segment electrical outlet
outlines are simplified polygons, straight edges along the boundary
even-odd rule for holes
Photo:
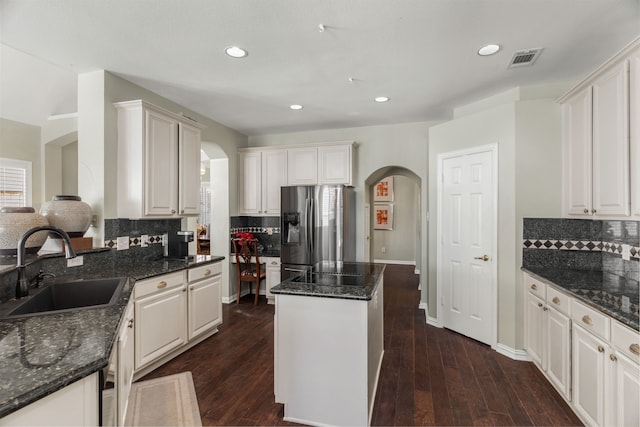
[[[148,235],[141,235],[141,247],[148,247],[149,237]]]
[[[381,251],[382,253],[386,253],[386,247],[381,247]]]
[[[129,236],[124,236],[120,237],[117,237],[117,250],[128,250],[129,248]]]
[[[67,267],[73,267],[82,266],[83,264],[83,256],[76,256],[75,258],[67,259]]]
[[[628,261],[629,261],[631,256],[630,249],[631,251],[631,246],[628,244],[622,244],[622,259]]]
[[[273,229],[272,227],[268,227],[267,229],[266,227],[267,234],[269,235],[273,235]]]

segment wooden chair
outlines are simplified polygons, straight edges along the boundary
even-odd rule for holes
[[[266,278],[266,271],[262,271],[259,258],[257,243],[258,239],[246,239],[232,238],[236,260],[238,291],[237,303],[240,304],[241,287],[243,282],[248,282],[251,290],[251,283],[255,282],[256,286],[254,306],[258,303],[260,284],[261,279]]]

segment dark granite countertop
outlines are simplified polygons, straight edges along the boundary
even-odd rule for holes
[[[559,288],[579,300],[639,332],[639,292],[637,284],[620,276],[605,272],[580,270],[543,268],[539,267],[522,267],[523,271],[546,283]],[[622,303],[628,299],[628,303]]]
[[[315,266],[313,272],[288,279],[270,289],[273,294],[322,297],[343,299],[362,300],[367,300],[371,299],[384,272],[386,264],[364,263],[345,263],[339,270],[332,266]]]
[[[56,281],[108,277],[128,277],[119,300],[112,306],[83,309],[11,319],[0,318],[0,404],[0,418],[107,366],[121,318],[129,300],[136,280],[152,277],[223,260],[224,256],[197,256],[192,261],[162,260],[126,265],[106,265],[104,269],[96,268],[89,273],[73,274],[57,277]],[[11,301],[0,305],[16,303]]]

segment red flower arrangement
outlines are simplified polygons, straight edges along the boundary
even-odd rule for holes
[[[251,240],[255,239],[255,237],[252,233],[248,232],[236,232],[235,235],[235,237],[240,239],[247,240]]]

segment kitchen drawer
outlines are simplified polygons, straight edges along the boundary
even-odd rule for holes
[[[544,300],[545,300],[546,290],[546,284],[528,275],[525,275],[525,286],[528,291],[533,294]]]
[[[565,314],[569,315],[570,302],[571,298],[570,297],[551,286],[547,286],[546,291],[546,299],[548,306],[552,307],[561,312]]]
[[[583,304],[578,302],[574,299],[571,299],[571,316],[574,322],[575,322],[585,329],[607,340],[610,338],[610,318],[598,311]]]
[[[613,320],[611,330],[611,342],[614,347],[617,350],[638,363],[640,363],[640,333],[627,327],[616,321]]]
[[[216,275],[221,274],[222,270],[222,266],[221,262],[216,262],[216,263],[190,268],[187,273],[188,273],[188,282],[190,283],[206,278]]]
[[[146,279],[141,281],[137,281],[134,288],[134,298],[137,299],[157,292],[164,291],[184,285],[184,275],[182,271]]]

